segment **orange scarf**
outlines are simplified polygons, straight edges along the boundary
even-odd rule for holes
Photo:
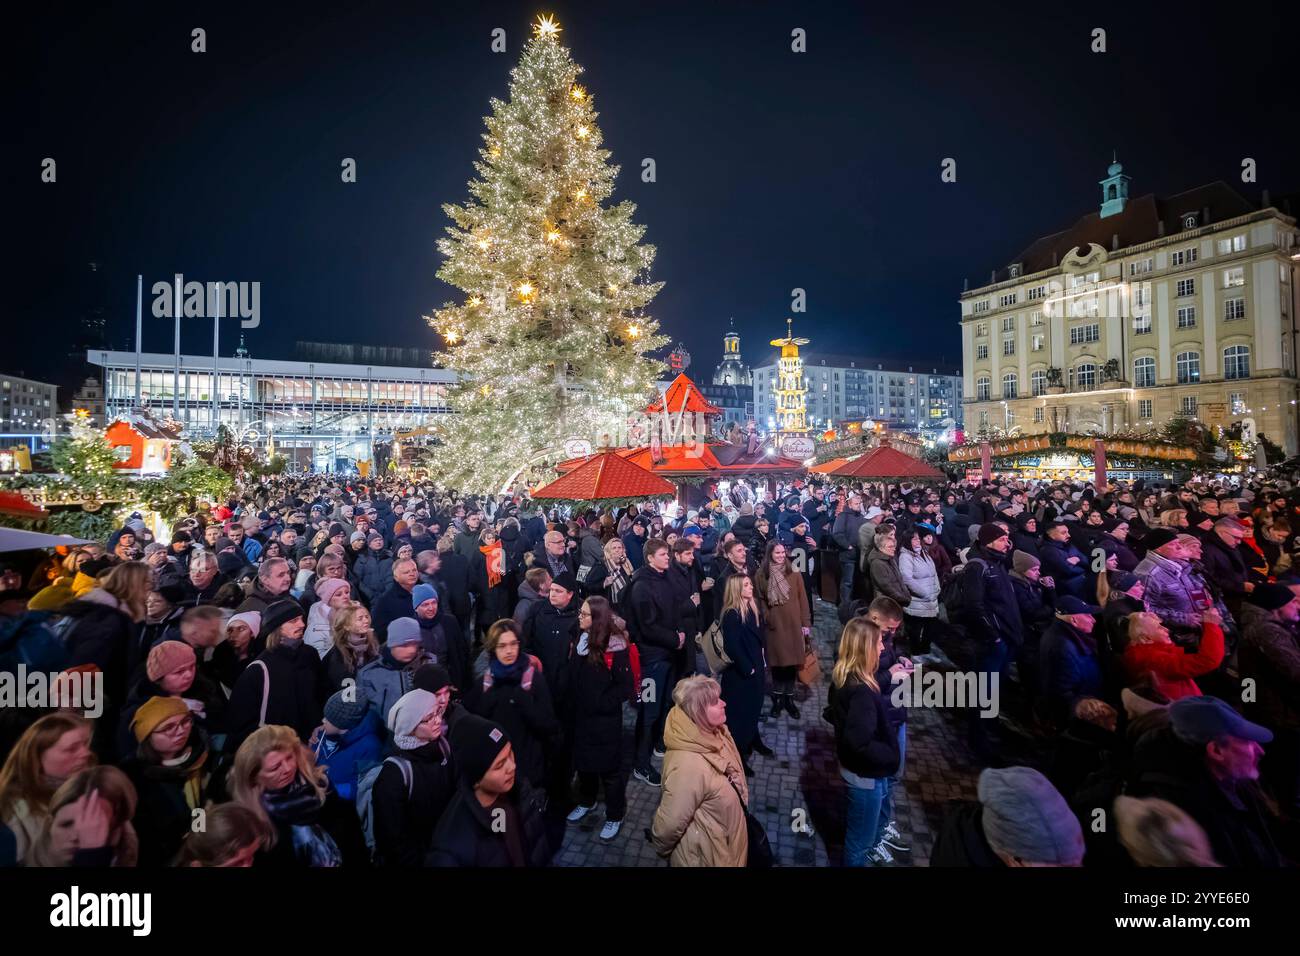
[[[498,541],[491,545],[480,546],[479,551],[484,554],[487,568],[489,588],[499,586],[504,574],[504,553],[502,543]]]

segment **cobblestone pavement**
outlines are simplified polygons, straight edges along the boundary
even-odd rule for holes
[[[782,866],[841,866],[845,798],[830,725],[821,718],[840,628],[833,605],[816,601],[814,634],[823,669],[823,679],[812,689],[799,685],[797,703],[801,716],[797,721],[786,715],[760,723],[761,739],[776,752],[774,758],[752,757],[756,776],[750,779],[751,809],[764,826]],[[895,854],[897,865],[926,866],[948,799],[973,799],[979,768],[966,746],[959,716],[930,708],[910,711],[903,789],[896,795],[895,812],[898,828],[910,841],[912,852]],[[658,805],[660,791],[630,776],[627,784],[628,810],[621,833],[607,846],[597,836],[604,821],[602,804],[578,825],[570,825],[555,864],[563,866],[666,866],[642,836]],[[630,760],[634,719],[630,712],[625,716],[626,752]]]

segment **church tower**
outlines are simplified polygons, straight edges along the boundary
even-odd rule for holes
[[[1102,200],[1100,208],[1100,218],[1105,218],[1123,211],[1128,200],[1130,177],[1123,174],[1123,168],[1113,153],[1113,162],[1108,168],[1108,177],[1099,182],[1102,189]]]
[[[734,330],[734,317],[730,322],[730,329],[724,337],[724,350],[721,362],[716,368],[713,377],[713,385],[737,385],[748,386],[752,385],[752,371],[743,363],[740,348],[740,337]]]

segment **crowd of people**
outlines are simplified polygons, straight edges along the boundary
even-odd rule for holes
[[[615,508],[543,508],[525,496],[466,496],[401,479],[312,475],[269,479],[179,521],[163,541],[135,514],[103,542],[24,555],[0,576],[0,673],[49,674],[49,694],[0,709],[0,864],[31,866],[548,866],[570,826],[592,818],[601,841],[645,840],[674,866],[766,866],[772,853],[749,807],[749,780],[773,753],[760,732],[777,720],[833,730],[844,797],[844,865],[886,865],[912,849],[893,812],[906,758],[909,696],[893,692],[924,668],[981,678],[998,689],[996,713],[951,701],[981,771],[977,800],[949,807],[930,858],[933,865],[1285,865],[1299,858],[1294,827],[1300,804],[1300,488],[1293,475],[1178,483],[958,482],[936,487],[846,485],[812,480],[769,488],[737,482],[697,509],[646,502]],[[814,617],[838,614],[827,708],[800,711],[800,683],[818,680]],[[648,828],[625,827],[629,785],[657,790],[657,809]],[[1098,809],[1116,825],[1092,827]]]

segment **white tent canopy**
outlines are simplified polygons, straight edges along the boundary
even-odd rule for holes
[[[75,546],[91,542],[85,540],[65,535],[54,535],[4,527],[0,527],[0,552],[8,552],[33,549],[51,548],[57,546]]]

